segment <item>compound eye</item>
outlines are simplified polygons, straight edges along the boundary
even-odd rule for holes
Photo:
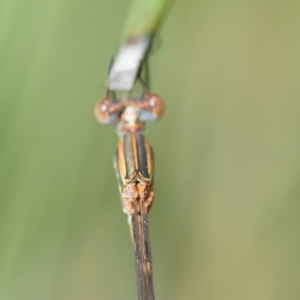
[[[159,95],[151,93],[146,93],[145,96],[145,100],[142,101],[143,103],[140,108],[141,108],[141,116],[142,120],[146,121],[149,120],[156,120],[163,116],[164,110],[164,103],[162,99]]]
[[[106,125],[115,123],[118,119],[119,115],[119,111],[115,109],[113,109],[115,104],[114,104],[110,98],[106,97],[97,102],[94,111],[96,119],[101,123]]]

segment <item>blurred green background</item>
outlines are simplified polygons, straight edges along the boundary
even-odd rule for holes
[[[249,300],[300,299],[300,100],[300,1],[283,0],[273,1],[259,0],[231,1],[178,0],[173,5],[156,40],[156,45],[150,59],[153,91],[163,96],[166,104],[166,115],[157,123],[148,124],[146,133],[155,151],[156,158],[155,183],[156,199],[150,214],[150,227],[154,266],[156,299]],[[118,138],[113,128],[99,125],[94,119],[93,110],[96,100],[105,94],[105,81],[108,63],[124,28],[131,1],[74,1],[0,0],[0,300],[93,300],[136,299],[134,257],[126,217],[122,212],[112,161]]]

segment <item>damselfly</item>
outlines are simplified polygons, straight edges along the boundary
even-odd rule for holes
[[[158,95],[150,93],[145,93],[140,97],[126,96],[118,99],[114,93],[101,100],[96,105],[95,110],[95,114],[98,121],[104,124],[109,124],[116,123],[117,127],[117,132],[120,138],[119,144],[115,154],[114,163],[117,176],[123,209],[128,216],[131,235],[135,251],[137,283],[138,287],[138,300],[154,300],[151,251],[148,227],[147,213],[148,213],[154,198],[153,185],[153,152],[151,147],[144,135],[144,122],[150,120],[155,120],[162,116],[164,109],[163,101]]]

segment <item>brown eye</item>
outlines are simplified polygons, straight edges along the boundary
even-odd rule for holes
[[[145,94],[145,98],[146,99],[141,102],[141,116],[143,120],[155,120],[163,116],[164,110],[164,104],[162,99],[159,95],[151,93],[147,93]]]
[[[94,110],[95,116],[98,121],[103,124],[111,124],[115,122],[118,114],[111,114],[110,109],[112,102],[110,98],[106,97],[97,102]]]
[[[148,98],[149,96],[149,100],[148,100],[150,105],[153,109],[153,114],[158,118],[162,117],[162,116],[164,112],[164,103],[162,99],[159,95],[150,93],[147,94]]]
[[[124,104],[120,101],[115,101],[108,97],[105,97],[97,102],[94,110],[96,119],[101,123],[106,125],[115,123],[119,120],[119,116],[124,109]]]

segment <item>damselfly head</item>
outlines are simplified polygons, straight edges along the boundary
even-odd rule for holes
[[[126,97],[119,99],[114,99],[110,97],[106,97],[100,100],[96,103],[95,110],[95,116],[98,121],[103,124],[107,125],[119,122],[121,123],[117,126],[123,130],[124,124],[129,125],[139,125],[136,127],[140,127],[144,121],[153,121],[158,119],[163,116],[164,110],[164,104],[162,98],[156,94],[150,93],[145,93],[141,98],[137,97]]]

